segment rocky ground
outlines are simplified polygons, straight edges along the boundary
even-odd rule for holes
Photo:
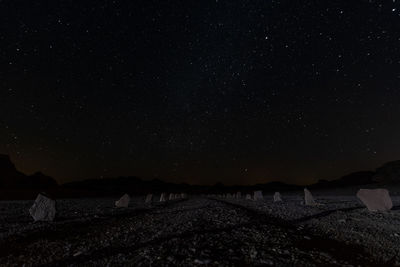
[[[254,265],[303,266],[337,265],[358,266],[394,265],[399,262],[400,225],[400,211],[395,207],[393,211],[382,213],[369,213],[354,197],[333,197],[316,199],[323,205],[312,207],[306,207],[302,204],[300,196],[283,196],[284,203],[272,203],[272,196],[265,196],[264,201],[192,197],[188,199],[145,205],[142,198],[131,199],[130,208],[118,209],[113,207],[114,199],[98,199],[58,200],[57,205],[59,217],[53,223],[33,222],[28,213],[32,201],[20,201],[0,202],[0,266],[44,265],[53,266],[78,265],[104,265],[165,266],[184,265],[235,266]],[[400,199],[394,198],[394,204],[400,204]]]

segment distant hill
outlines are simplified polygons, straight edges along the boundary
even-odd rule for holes
[[[399,161],[395,161],[389,162],[385,164],[376,170],[376,172],[373,178],[374,181],[381,183],[393,184],[394,183],[400,183],[400,159]]]
[[[19,198],[30,198],[36,194],[41,191],[54,191],[58,186],[56,180],[39,172],[32,175],[26,175],[16,169],[15,165],[13,164],[8,155],[0,154],[0,199]]]
[[[0,154],[0,199],[13,199],[34,198],[38,192],[44,191],[57,198],[115,196],[124,193],[135,195],[141,195],[149,193],[153,193],[158,194],[162,192],[172,193],[207,194],[232,193],[242,192],[242,194],[251,193],[255,190],[261,190],[265,193],[279,191],[284,192],[302,190],[304,186],[288,184],[281,182],[271,182],[260,184],[244,186],[240,185],[228,186],[218,183],[214,185],[191,185],[183,183],[179,184],[166,182],[157,179],[149,180],[144,180],[137,177],[98,178],[66,183],[62,185],[58,185],[56,180],[39,172],[30,175],[26,175],[18,171],[7,155]],[[327,189],[365,186],[367,185],[371,186],[397,183],[400,184],[400,161],[394,161],[385,164],[375,171],[363,171],[352,173],[333,181],[321,180],[314,184],[307,186],[312,189]]]
[[[26,175],[18,171],[17,170],[14,165],[11,161],[8,155],[6,155],[0,154],[0,185],[2,188],[11,187],[16,187],[20,186]]]
[[[359,172],[355,172],[348,175],[342,177],[336,180],[326,181],[328,180],[320,180],[316,183],[312,185],[309,186],[309,188],[318,189],[335,188],[351,186],[362,185],[371,184],[375,182],[373,179],[375,172],[371,171],[361,171]]]

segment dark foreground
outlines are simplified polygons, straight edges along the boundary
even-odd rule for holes
[[[221,266],[268,265],[298,266],[343,265],[364,266],[391,265],[391,262],[379,262],[365,251],[361,246],[317,236],[292,222],[276,218],[245,205],[216,199],[196,198],[192,199],[171,201],[167,203],[157,203],[150,206],[139,205],[124,209],[93,207],[91,212],[77,209],[66,217],[60,216],[55,223],[33,223],[29,217],[16,214],[8,218],[2,218],[0,246],[0,262],[2,266],[42,265],[47,266],[84,265],[102,265],[169,266],[180,265],[188,266],[197,265]],[[80,203],[71,203],[72,210]]]

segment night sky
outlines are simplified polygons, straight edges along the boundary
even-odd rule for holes
[[[197,184],[213,184],[220,181],[226,184],[251,184],[276,180],[292,183],[304,184],[323,179],[333,179],[357,170],[371,170],[388,161],[400,159],[400,3],[396,1],[292,1],[253,0],[241,1],[104,1],[100,0],[70,1],[10,1],[0,1],[0,153],[9,154],[19,170],[29,173],[39,170],[64,182],[79,179],[128,175]]]

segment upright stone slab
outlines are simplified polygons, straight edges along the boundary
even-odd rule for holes
[[[246,200],[251,200],[252,199],[250,194],[246,194],[246,198],[245,196]]]
[[[236,199],[241,199],[241,192],[237,192],[236,195]]]
[[[385,211],[390,210],[393,206],[391,198],[387,189],[361,189],[357,192],[357,196],[368,209],[370,211]]]
[[[162,193],[160,197],[160,201],[159,199],[160,202],[165,202],[167,200],[167,196],[166,193]]]
[[[169,200],[173,200],[174,198],[174,194],[170,193],[169,196]]]
[[[273,197],[273,201],[276,202],[282,202],[282,200],[281,196],[279,192],[275,192]]]
[[[149,194],[146,196],[145,203],[151,203],[152,201],[153,195],[151,194]]]
[[[314,199],[311,193],[308,189],[304,188],[304,193],[305,205],[309,206],[313,206],[317,204],[314,200]]]
[[[254,191],[254,200],[256,201],[263,200],[263,198],[262,191]]]
[[[118,207],[128,207],[129,205],[130,200],[130,196],[128,194],[124,194],[119,200],[115,202],[115,206]]]
[[[56,201],[47,197],[42,194],[38,194],[37,198],[32,206],[29,210],[30,215],[33,217],[34,221],[53,221],[55,217],[56,213]]]

